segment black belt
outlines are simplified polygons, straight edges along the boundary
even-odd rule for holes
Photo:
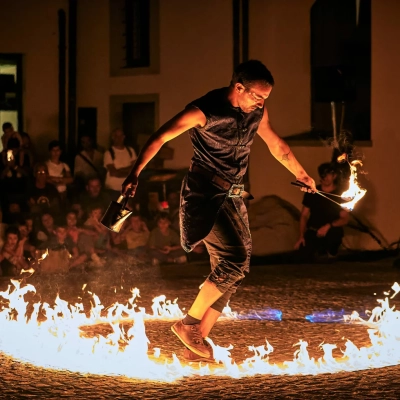
[[[224,179],[212,172],[205,169],[194,164],[191,164],[189,171],[200,174],[206,177],[211,181],[220,187],[228,191],[228,197],[241,197],[250,200],[255,198],[252,195],[244,190],[244,184],[234,184]]]

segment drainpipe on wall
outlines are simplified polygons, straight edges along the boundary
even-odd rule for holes
[[[69,160],[73,162],[76,150],[76,127],[77,113],[76,104],[77,84],[76,86],[77,76],[77,0],[69,0],[68,39],[68,138],[67,151]]]
[[[59,131],[58,138],[62,146],[65,148],[66,140],[66,14],[64,10],[60,9],[58,12],[58,133]]]

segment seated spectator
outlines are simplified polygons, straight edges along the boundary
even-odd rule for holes
[[[170,227],[171,222],[167,213],[161,213],[156,220],[158,226],[151,231],[148,243],[149,252],[151,256],[153,265],[157,265],[161,263],[185,263],[187,259],[186,255],[180,244],[180,239],[178,234],[172,229]]]
[[[5,122],[2,126],[3,134],[1,138],[2,142],[3,152],[2,151],[3,162],[5,163],[6,159],[6,155],[4,151],[8,148],[8,143],[9,139],[13,138],[17,139],[19,143],[19,147],[21,147],[22,143],[22,139],[20,134],[16,131],[14,129],[13,125],[9,122]]]
[[[80,228],[77,225],[78,220],[77,215],[75,211],[72,210],[67,213],[66,217],[67,227],[67,234],[72,240],[75,246],[77,247],[80,254],[86,254],[88,258],[92,261],[94,266],[99,267],[104,266],[104,260],[101,260],[97,254],[94,249],[94,239],[96,235],[92,230]]]
[[[94,177],[98,177],[103,180],[105,173],[105,169],[103,165],[103,154],[94,147],[93,138],[89,135],[85,134],[81,136],[80,142],[81,146],[81,151],[75,156],[74,169],[74,181],[78,188],[84,188],[85,184],[90,178]]]
[[[54,185],[58,191],[62,201],[65,201],[67,197],[67,185],[71,184],[73,180],[69,166],[65,163],[60,161],[60,159],[62,152],[60,142],[56,140],[54,140],[49,143],[48,148],[50,155],[50,159],[46,162],[48,170],[48,176],[47,178],[48,182]]]
[[[65,272],[72,269],[83,269],[83,264],[87,258],[87,254],[79,254],[78,248],[67,234],[67,227],[62,225],[55,228],[55,235],[52,236],[40,246],[40,248],[49,250],[49,254],[55,252],[59,252],[58,255],[59,262],[52,266],[50,271],[44,271],[43,262],[41,268],[43,272]],[[69,260],[66,264],[65,260]],[[59,269],[56,271],[55,268]]]
[[[112,146],[104,153],[104,166],[107,170],[105,185],[106,189],[109,190],[115,201],[118,198],[120,194],[123,182],[128,175],[137,157],[133,148],[124,145],[125,135],[121,129],[115,129],[111,135]]]
[[[7,212],[11,201],[15,203],[26,204],[26,196],[27,178],[28,176],[25,170],[18,163],[20,152],[18,139],[14,138],[8,139],[8,147],[6,152],[7,156],[4,167],[1,173],[0,178],[1,189],[2,207],[5,219],[7,219]]]
[[[84,224],[84,227],[89,229],[92,231],[94,240],[94,249],[97,254],[105,254],[111,249],[110,240],[110,234],[109,230],[100,223],[104,210],[101,205],[94,204],[89,208],[88,217]]]
[[[36,216],[46,211],[49,211],[55,213],[59,212],[60,208],[60,198],[57,190],[51,183],[47,183],[48,175],[48,171],[47,164],[43,163],[37,163],[34,168],[34,176],[35,180],[33,185],[29,189],[29,199],[28,204],[32,215]]]
[[[150,234],[146,224],[145,223],[137,212],[134,212],[131,216],[126,223],[126,228],[121,235],[121,239],[125,241],[128,254],[136,256],[142,259],[146,259],[147,245]]]
[[[36,246],[39,247],[44,243],[48,241],[55,236],[55,228],[54,219],[52,215],[49,211],[45,211],[40,217],[40,224],[35,235],[34,241]]]
[[[36,253],[35,255],[36,249],[36,248],[32,243],[30,235],[29,227],[26,223],[26,219],[21,219],[18,224],[18,226],[20,241],[23,241],[23,253],[25,258],[28,259],[35,259]]]
[[[313,262],[315,255],[326,256],[336,256],[339,248],[342,242],[343,234],[343,227],[349,222],[349,213],[338,205],[319,195],[305,192],[303,200],[303,206],[300,218],[300,236],[294,248],[300,251],[298,255],[301,260]],[[326,196],[333,195],[340,195],[336,182],[337,176],[334,166],[329,163],[325,163],[318,166],[318,171],[321,184],[317,186],[317,189],[326,192]],[[340,197],[332,196],[332,200],[345,202]]]
[[[91,205],[96,204],[101,206],[105,211],[107,208],[111,200],[111,197],[109,193],[103,190],[102,186],[101,181],[98,177],[89,178],[85,187],[85,191],[79,194],[73,202],[72,208],[78,213],[78,218],[82,219],[82,217],[86,220],[88,216],[88,210]]]
[[[21,159],[22,163],[21,165],[31,176],[34,165],[35,159],[31,141],[29,134],[25,132],[22,132],[21,135],[22,140],[21,155],[22,155]]]
[[[5,235],[5,242],[0,252],[0,264],[2,276],[15,276],[19,274],[22,269],[29,269],[29,264],[25,259],[23,254],[24,240],[19,240],[19,232],[17,227],[11,226],[7,228]]]

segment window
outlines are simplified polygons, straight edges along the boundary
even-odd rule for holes
[[[110,0],[110,67],[112,76],[144,74],[149,73],[155,73],[159,72],[159,5],[158,0]]]
[[[23,132],[22,102],[22,54],[0,54],[0,126],[6,122],[12,123],[14,129]],[[2,149],[2,145],[0,140],[0,152]]]

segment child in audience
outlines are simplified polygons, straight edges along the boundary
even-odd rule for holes
[[[121,239],[125,241],[128,254],[136,256],[143,259],[146,257],[147,249],[147,243],[149,239],[150,233],[145,222],[142,219],[140,215],[136,212],[128,219],[127,223],[127,227],[121,235]]]
[[[23,253],[25,258],[27,259],[31,258],[34,259],[35,257],[35,253],[36,249],[34,245],[33,245],[31,241],[29,229],[24,219],[20,221],[19,220],[18,226],[20,241],[24,241],[23,249]]]
[[[0,252],[0,263],[1,271],[3,276],[15,276],[20,273],[21,269],[29,269],[29,264],[25,259],[23,253],[23,249],[25,241],[24,239],[20,240],[18,228],[11,226],[7,228],[5,235],[5,242]]]
[[[89,216],[85,223],[84,222],[84,227],[92,231],[93,235],[95,252],[98,254],[105,254],[107,250],[111,250],[110,239],[110,234],[107,228],[103,226],[100,222],[104,211],[101,205],[93,204],[89,209]]]
[[[41,225],[39,228],[35,236],[35,240],[37,245],[40,245],[49,240],[49,239],[55,235],[55,228],[54,219],[52,215],[48,212],[45,212],[41,215],[40,220]]]
[[[167,213],[161,213],[156,219],[157,227],[151,231],[148,243],[149,251],[151,255],[153,265],[157,265],[161,263],[185,263],[187,260],[185,253],[180,244],[180,239],[178,234],[170,228],[171,222]]]
[[[68,269],[70,270],[78,267],[82,268],[83,264],[88,258],[86,254],[80,254],[77,247],[71,238],[67,235],[67,227],[63,225],[55,227],[55,235],[51,237],[45,242],[41,246],[42,249],[46,248],[50,251],[67,251],[69,256]]]
[[[87,255],[93,262],[94,266],[99,267],[104,266],[104,261],[99,258],[94,249],[94,245],[93,240],[97,235],[93,230],[81,228],[77,226],[78,219],[75,211],[72,210],[67,213],[66,217],[67,227],[67,234],[72,240],[75,246],[77,246],[79,253]]]
[[[65,163],[61,162],[60,159],[62,153],[60,141],[54,140],[49,143],[48,147],[50,155],[50,159],[46,162],[48,170],[48,182],[54,185],[58,191],[61,199],[65,202],[67,195],[67,185],[71,184],[73,180],[69,166]]]

